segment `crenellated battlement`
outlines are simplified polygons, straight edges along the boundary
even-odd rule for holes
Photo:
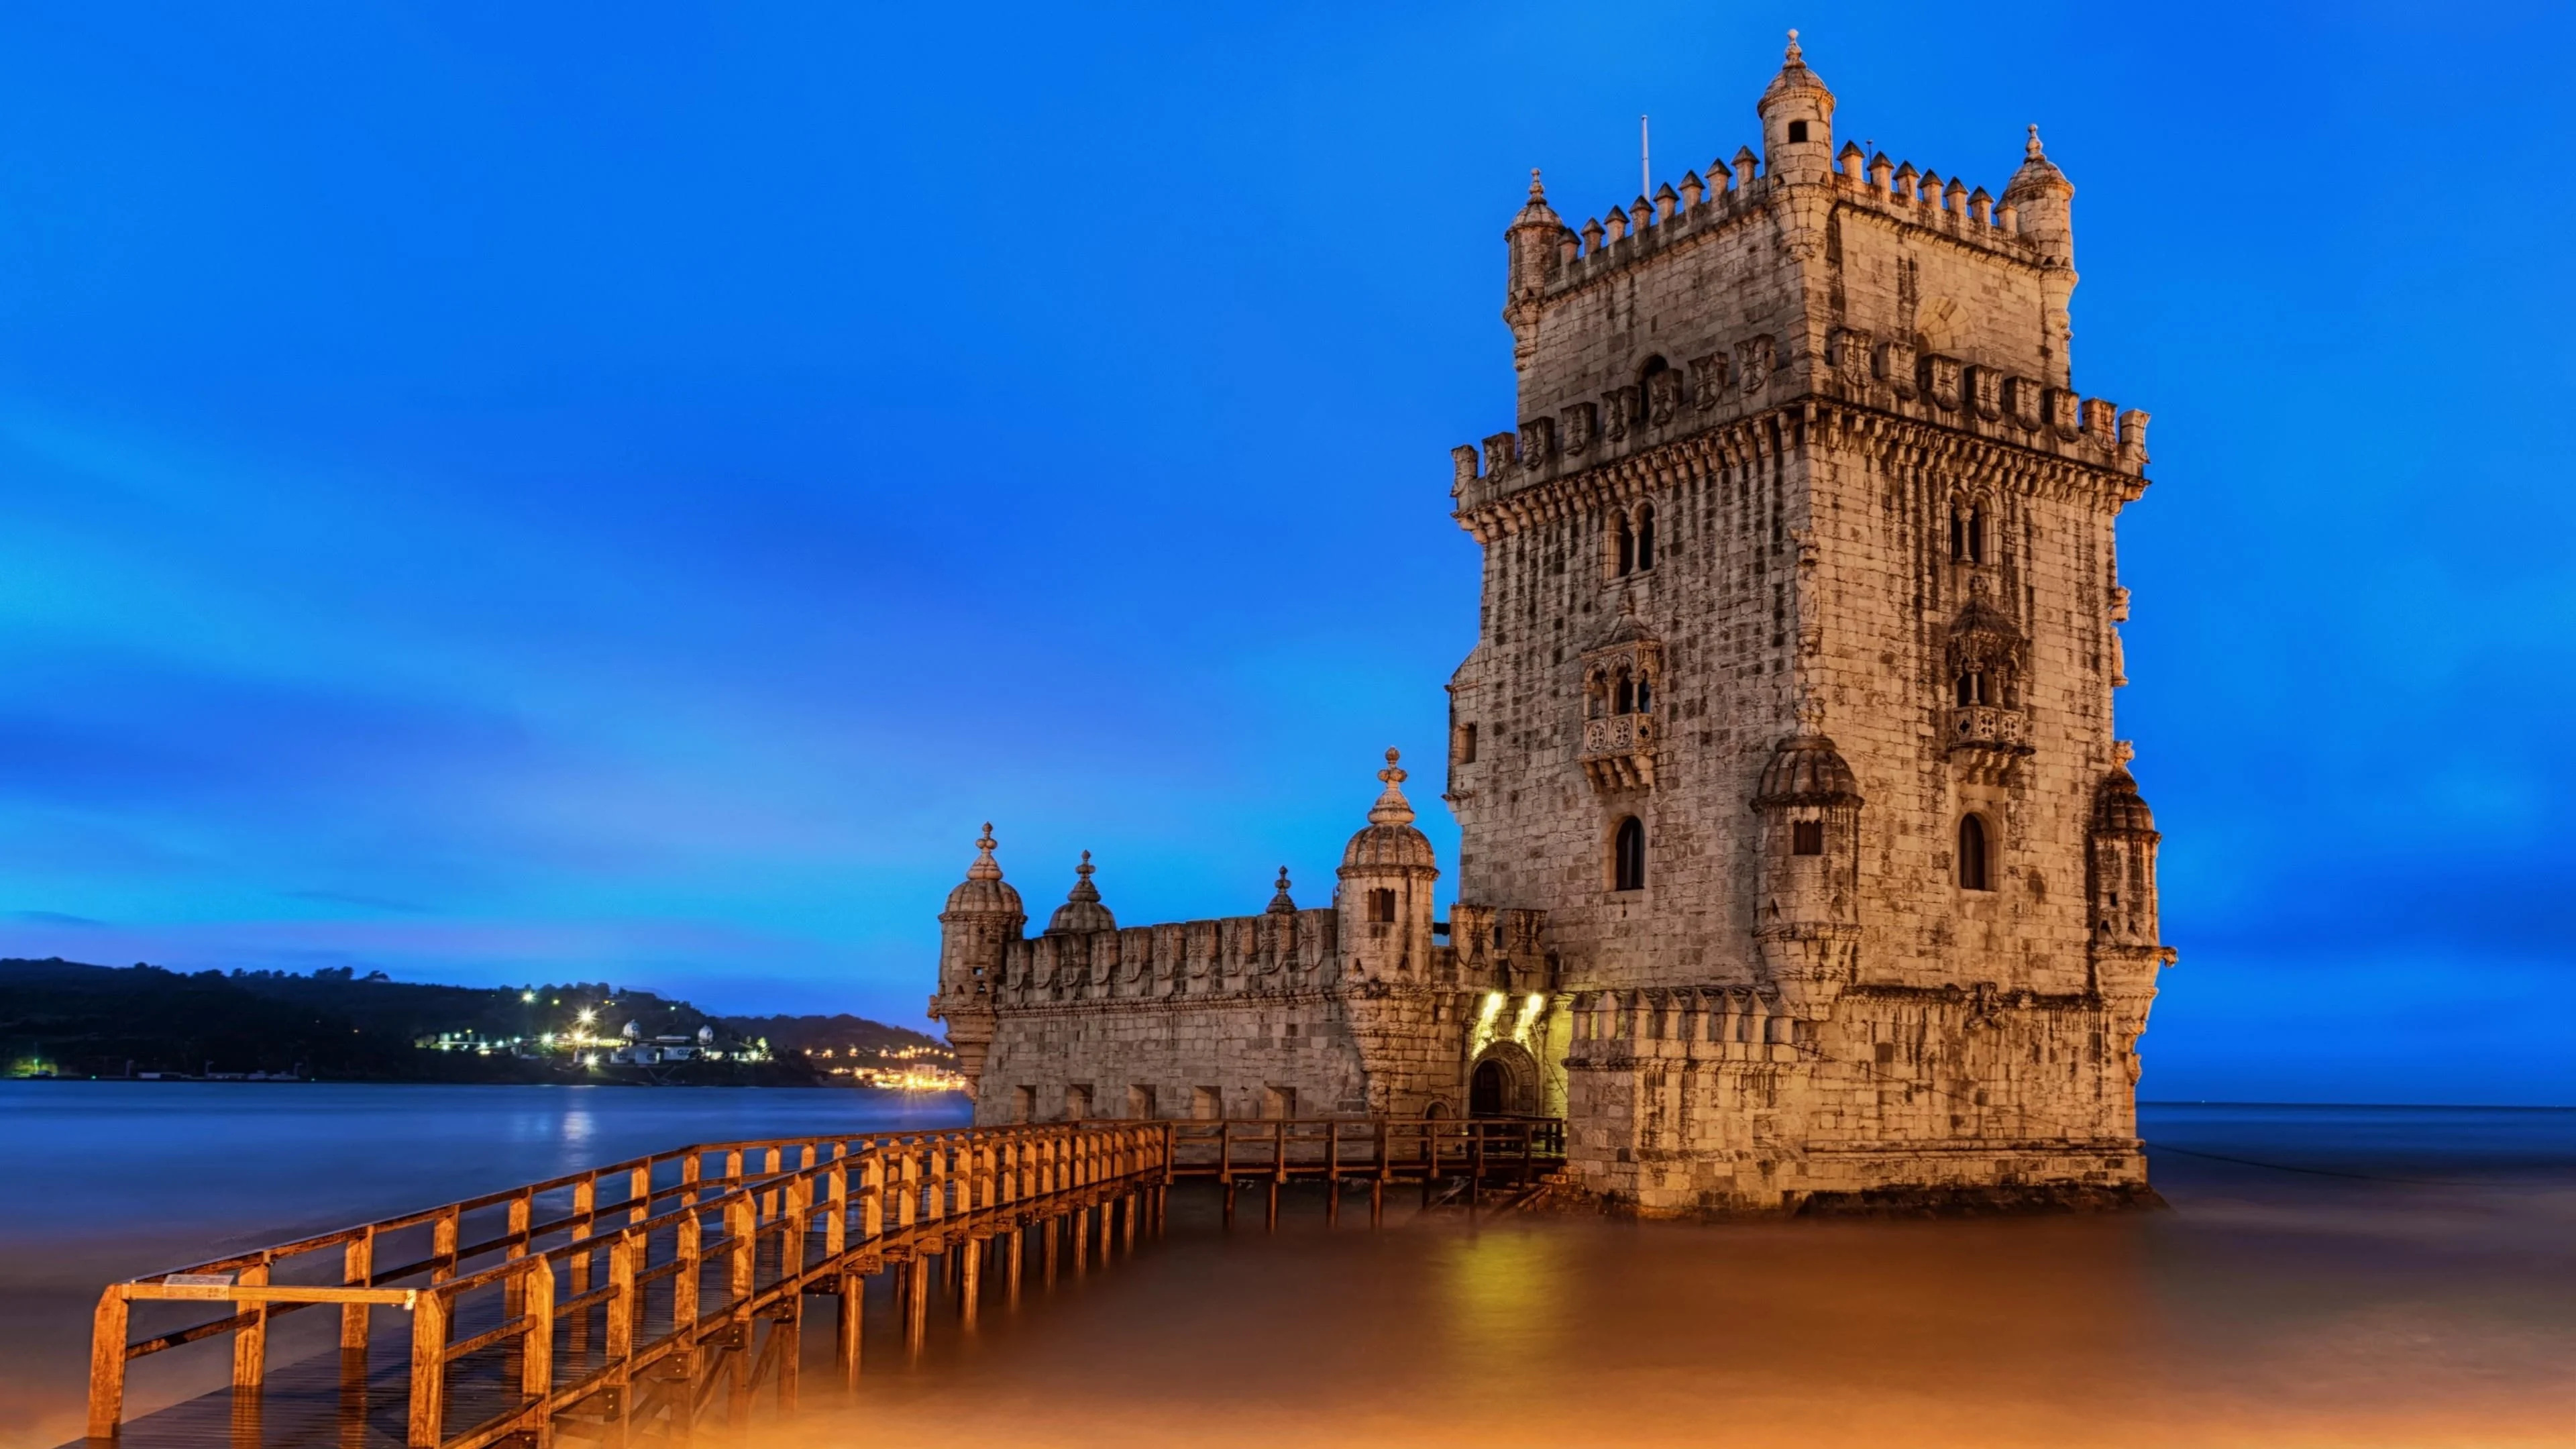
[[[1760,171],[1760,159],[1744,147],[1732,162],[1713,158],[1704,181],[1699,171],[1687,171],[1677,186],[1668,183],[1622,207],[1610,207],[1606,224],[1596,215],[1579,228],[1564,226],[1556,246],[1556,267],[1547,275],[1544,291],[1551,298],[1583,289],[1633,266],[1766,213],[1784,190],[1801,183]],[[1865,158],[1859,147],[1848,143],[1823,183],[1835,202],[1871,212],[1896,223],[2034,266],[2048,265],[2050,254],[2044,237],[2025,233],[2020,209],[1975,186],[1878,155]]]
[[[1330,907],[1082,932],[1051,933],[1004,943],[1000,978],[991,994],[997,1007],[1073,1001],[1291,993],[1327,989],[1340,981],[1336,909]]]

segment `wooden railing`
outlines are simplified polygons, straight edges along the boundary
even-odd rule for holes
[[[1225,1190],[1225,1214],[1231,1222],[1238,1186],[1251,1183],[1267,1189],[1267,1220],[1276,1223],[1280,1188],[1299,1181],[1324,1183],[1327,1221],[1337,1220],[1344,1191],[1364,1185],[1369,1193],[1372,1224],[1382,1221],[1387,1187],[1401,1183],[1418,1183],[1426,1206],[1443,1190],[1457,1190],[1472,1209],[1488,1191],[1526,1189],[1563,1164],[1565,1124],[1558,1118],[1496,1117],[1182,1121],[1172,1123],[1171,1173],[1174,1178],[1214,1178]]]
[[[1069,1227],[1077,1270],[1090,1248],[1094,1207],[1105,1260],[1117,1209],[1132,1247],[1140,1211],[1159,1221],[1176,1123],[1102,1121],[839,1138],[801,1138],[695,1145],[108,1286],[95,1311],[87,1430],[93,1443],[119,1438],[129,1362],[220,1335],[231,1335],[233,1438],[259,1442],[256,1419],[272,1318],[318,1304],[339,1306],[343,1384],[364,1385],[374,1309],[408,1313],[406,1441],[411,1449],[476,1449],[516,1434],[549,1444],[557,1420],[584,1410],[619,1436],[639,1419],[663,1413],[677,1437],[710,1391],[711,1365],[729,1358],[738,1397],[768,1371],[792,1403],[803,1298],[814,1292],[839,1295],[839,1367],[856,1375],[865,1277],[900,1268],[907,1343],[918,1349],[930,1290],[926,1260],[944,1256],[971,1324],[977,1277],[989,1249],[1017,1294],[1023,1226],[1045,1223],[1044,1268],[1053,1277],[1059,1221]],[[134,1339],[132,1305],[168,1301],[225,1304],[228,1316]]]

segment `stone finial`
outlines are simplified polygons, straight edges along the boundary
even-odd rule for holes
[[[1399,765],[1399,751],[1390,747],[1386,752],[1387,767],[1376,775],[1387,787],[1369,811],[1368,818],[1372,825],[1390,824],[1401,825],[1410,824],[1415,818],[1415,812],[1401,790],[1401,784],[1409,775]]]
[[[979,853],[967,872],[967,878],[971,880],[1001,880],[1003,874],[994,854],[997,843],[992,834],[992,823],[986,822],[983,826],[981,835],[976,843]]]
[[[1796,64],[1802,62],[1802,52],[1799,42],[1799,32],[1794,28],[1787,30],[1787,43],[1784,58],[1784,64]]]
[[[1531,179],[1528,194],[1530,201],[1543,201],[1545,195],[1542,184],[1540,168],[1535,167],[1531,168]]]
[[[1801,736],[1816,736],[1824,733],[1825,709],[1822,701],[1812,698],[1803,698],[1796,702],[1794,709],[1798,732]]]
[[[2045,157],[2037,123],[2032,123],[2028,125],[2028,138],[2026,142],[2025,153],[2026,159],[2037,160]]]
[[[1080,862],[1076,868],[1077,882],[1067,896],[1070,901],[1098,902],[1102,897],[1091,879],[1097,869],[1091,862],[1091,853],[1086,849],[1081,852]]]
[[[2113,740],[2111,754],[2115,768],[2124,768],[2134,760],[2136,753],[2134,742],[2127,740]]]
[[[1282,865],[1279,869],[1275,893],[1267,908],[1267,913],[1278,914],[1293,914],[1297,908],[1290,893],[1291,885],[1287,866]]]

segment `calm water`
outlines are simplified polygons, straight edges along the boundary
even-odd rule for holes
[[[2144,1114],[2169,1214],[1976,1221],[1763,1223],[1710,1228],[1547,1219],[1323,1230],[1318,1207],[1295,1204],[1280,1233],[1221,1232],[1204,1200],[1176,1199],[1172,1233],[1113,1271],[1066,1284],[968,1342],[943,1335],[921,1370],[877,1373],[857,1410],[816,1412],[777,1439],[837,1444],[863,1432],[961,1443],[1551,1445],[2576,1445],[2576,1111],[2173,1106]],[[21,1190],[0,1230],[0,1446],[51,1445],[75,1435],[87,1311],[101,1282],[238,1244],[388,1212],[696,1139],[955,1119],[955,1105],[847,1092],[0,1083],[0,1138]]]

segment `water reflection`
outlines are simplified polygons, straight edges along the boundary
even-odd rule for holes
[[[1642,1225],[1589,1220],[1406,1218],[1372,1234],[1358,1212],[1329,1232],[1311,1196],[1271,1235],[1252,1214],[1229,1235],[1210,1196],[1176,1196],[1169,1235],[1112,1268],[1034,1291],[1016,1315],[991,1307],[971,1341],[944,1324],[918,1368],[904,1369],[894,1314],[874,1310],[866,1385],[856,1406],[823,1404],[754,1437],[780,1445],[870,1439],[1020,1445],[1658,1445],[1795,1446],[2566,1445],[2576,1437],[2576,1114],[2390,1115],[2198,1109],[2147,1114],[2169,1213],[2033,1219]],[[10,1447],[58,1443],[76,1430],[80,1326],[103,1265],[88,1263],[54,1296],[25,1290],[39,1268],[23,1226],[12,1228],[0,1409],[38,1410],[0,1434]],[[583,1100],[597,1160],[692,1138],[806,1130],[798,1112],[849,1111],[850,1097],[667,1092]],[[232,1124],[235,1151],[297,1159],[315,1143],[401,1142],[406,1121],[435,1142],[443,1130],[424,1118],[379,1120],[372,1132]],[[163,1265],[133,1240],[201,1222],[204,1204],[166,1191],[146,1213],[142,1196],[116,1197],[130,1270]],[[404,1182],[396,1208],[552,1168],[447,1158],[448,1179]],[[309,1171],[273,1182],[264,1209],[274,1220],[324,1179]],[[550,1110],[548,1155],[569,1150],[574,1113]],[[807,1384],[820,1385],[828,1316],[816,1314]],[[488,1129],[527,1104],[494,1104],[480,1121]]]

